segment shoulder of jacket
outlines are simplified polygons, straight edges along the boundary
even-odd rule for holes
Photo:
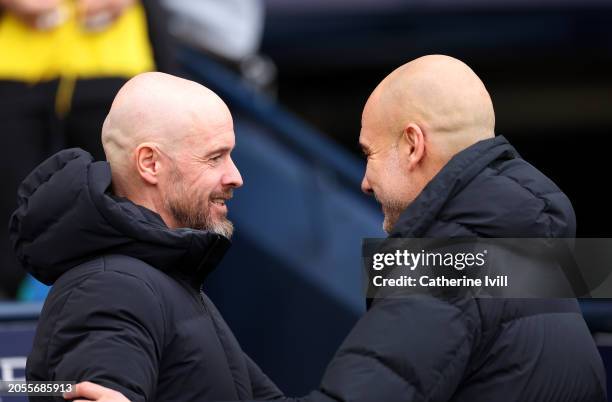
[[[127,275],[132,276],[150,284],[158,284],[174,280],[171,277],[162,271],[142,260],[129,256],[117,254],[109,254],[101,257],[103,264],[103,270],[109,272],[115,272]]]

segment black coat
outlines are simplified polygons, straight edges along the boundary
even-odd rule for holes
[[[348,336],[327,368],[319,389],[302,400],[307,401],[395,402],[432,401],[453,401],[457,402],[490,401],[606,401],[606,382],[603,364],[575,299],[526,300],[458,299],[449,302],[436,297],[413,296],[398,298],[376,299]],[[575,216],[570,202],[554,183],[521,158],[503,136],[477,143],[456,155],[436,176],[401,216],[391,237],[575,237]]]
[[[12,217],[10,226],[11,238],[20,261],[32,275],[43,282],[54,285],[46,301],[40,318],[32,351],[28,359],[26,376],[30,380],[88,380],[116,389],[133,401],[191,401],[245,399],[273,399],[281,396],[280,392],[245,354],[212,303],[200,290],[203,279],[222,257],[230,242],[221,236],[201,231],[187,229],[169,230],[158,215],[127,200],[114,197],[108,193],[112,179],[107,162],[95,162],[84,151],[73,149],[60,152],[43,163],[25,179],[19,190],[19,208]]]

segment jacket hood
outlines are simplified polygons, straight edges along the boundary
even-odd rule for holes
[[[192,278],[203,279],[218,263],[230,245],[230,241],[221,235],[193,229],[169,229],[157,213],[111,194],[111,171],[108,162],[93,162],[91,155],[80,149],[70,149],[61,151],[40,164],[22,183],[18,190],[18,207],[10,219],[9,235],[17,256],[23,267],[37,279],[46,284],[51,285],[64,273],[78,264],[105,254],[121,254],[137,258],[165,272],[178,271]]]
[[[391,237],[454,237],[458,236],[479,237],[574,237],[576,228],[575,215],[570,200],[550,179],[524,160],[502,135],[475,143],[454,156],[428,184],[417,198],[403,213],[391,233]]]

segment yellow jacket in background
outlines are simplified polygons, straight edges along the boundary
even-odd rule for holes
[[[0,15],[0,80],[15,80],[33,83],[60,78],[76,79],[81,78],[120,77],[128,78],[146,71],[151,71],[155,69],[152,49],[149,39],[145,12],[143,6],[138,3],[132,6],[107,28],[99,32],[88,32],[76,18],[75,6],[74,2],[67,2],[65,6],[69,16],[65,23],[54,29],[47,31],[41,31],[31,28],[16,17],[7,12]]]

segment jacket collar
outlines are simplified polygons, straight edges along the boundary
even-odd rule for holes
[[[139,259],[160,270],[170,273],[181,273],[188,278],[202,280],[216,266],[230,246],[230,241],[221,235],[205,231],[190,229],[169,229],[157,214],[126,199],[116,197],[111,194],[111,171],[108,162],[94,162],[89,154],[79,149],[70,149],[59,152],[38,166],[22,183],[18,192],[18,208],[11,218],[10,237],[20,262],[34,277],[46,284],[52,284],[65,272],[82,263],[102,255],[121,254]]]
[[[404,211],[388,237],[423,237],[448,200],[452,198],[457,194],[477,175],[487,166],[496,159],[501,158],[509,159],[519,157],[518,153],[502,135],[493,138],[480,141],[467,148],[455,155],[425,187],[416,199]]]

